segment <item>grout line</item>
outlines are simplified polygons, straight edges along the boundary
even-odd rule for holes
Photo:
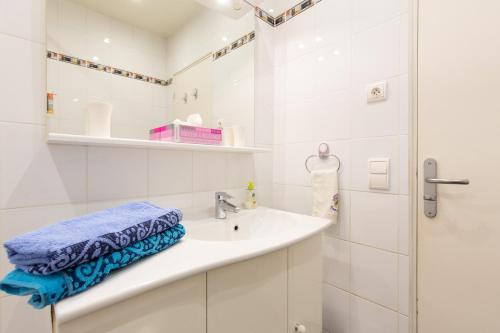
[[[29,39],[25,37],[21,37],[21,36],[6,32],[0,32],[0,36],[4,35],[5,36],[18,39],[25,41],[45,47],[46,46],[46,42],[42,41],[42,42]]]
[[[349,291],[345,289],[335,285],[327,281],[323,281],[323,284],[333,287],[351,295],[359,298],[373,304],[377,305],[393,312],[397,314],[402,315],[408,317],[408,316],[404,314],[399,312],[399,311],[377,302],[369,299],[356,293],[352,291]]]

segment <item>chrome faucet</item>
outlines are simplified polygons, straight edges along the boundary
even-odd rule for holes
[[[215,195],[215,218],[218,219],[226,219],[227,217],[227,211],[232,211],[230,212],[238,213],[240,210],[237,206],[227,201],[227,199],[231,199],[233,197],[228,194],[224,192],[216,192]]]

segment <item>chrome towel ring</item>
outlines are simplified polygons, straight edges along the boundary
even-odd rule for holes
[[[311,158],[317,157],[321,159],[321,160],[325,160],[331,157],[334,157],[337,161],[338,163],[337,172],[340,170],[341,164],[339,157],[333,154],[330,154],[330,149],[328,144],[326,143],[321,143],[318,148],[318,155],[311,155],[305,159],[305,167],[308,172],[311,173],[311,171],[308,166],[308,163]]]

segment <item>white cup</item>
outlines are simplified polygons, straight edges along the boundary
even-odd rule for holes
[[[234,144],[234,132],[233,127],[225,127],[223,130],[224,145],[227,146],[233,146]]]
[[[88,105],[86,115],[86,135],[90,136],[101,137],[111,137],[111,123],[112,105],[108,103],[100,102],[93,102]]]
[[[244,127],[240,126],[234,126],[232,127],[233,131],[233,146],[238,147],[245,147],[246,144],[245,131]]]

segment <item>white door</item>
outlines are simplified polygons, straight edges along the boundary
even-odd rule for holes
[[[418,0],[418,166],[418,246],[417,258],[418,333],[500,333],[500,0]],[[435,158],[438,166],[438,178],[470,178],[470,185],[437,185],[437,217],[429,218],[424,215],[423,186],[423,163],[426,158]]]

